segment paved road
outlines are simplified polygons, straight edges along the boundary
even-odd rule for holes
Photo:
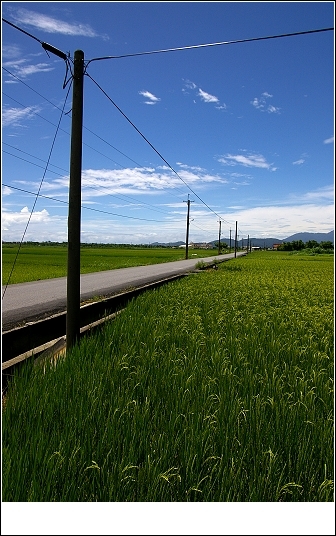
[[[9,285],[2,300],[2,329],[5,331],[25,322],[34,321],[66,310],[66,277]],[[224,255],[184,260],[152,265],[112,270],[81,275],[81,302],[96,296],[109,296],[130,288],[140,286],[163,279],[170,276],[193,271],[200,259],[209,264],[216,259],[220,261],[228,260],[234,258],[234,253]],[[243,252],[237,252],[237,257],[243,255]],[[3,286],[2,295],[4,290]]]

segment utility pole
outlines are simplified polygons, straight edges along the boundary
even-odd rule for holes
[[[81,210],[81,190],[82,144],[83,104],[84,57],[84,52],[80,50],[76,50],[74,56],[73,96],[72,103],[72,119],[71,142],[70,167],[69,202],[68,221],[68,251],[67,274],[67,303],[66,326],[66,349],[68,350],[75,345],[79,339],[80,331],[80,252]]]
[[[190,204],[191,202],[189,198],[189,193],[188,196],[188,201],[182,201],[187,203],[188,210],[187,208],[187,221],[186,240],[186,255],[185,257],[187,261],[188,259],[188,251],[189,233],[189,225],[190,219],[189,221],[190,209]]]
[[[247,250],[246,251],[248,255],[249,245],[249,236],[248,234],[247,243]]]
[[[221,243],[220,245],[221,235],[221,220],[219,220],[219,233],[218,248],[218,255],[220,255],[220,251],[221,247],[220,249]]]
[[[230,254],[231,252],[231,227],[230,229]]]
[[[235,259],[237,255],[237,222],[236,220],[235,235],[235,247],[234,249]]]

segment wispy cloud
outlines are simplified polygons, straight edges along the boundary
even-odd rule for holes
[[[99,37],[98,35],[89,25],[76,22],[70,23],[33,11],[25,9],[20,9],[12,8],[12,15],[15,21],[25,26],[32,27],[48,33],[57,33],[72,36]]]
[[[37,113],[41,110],[38,106],[31,106],[21,109],[23,108],[8,107],[4,106],[2,113],[2,123],[3,127],[14,126],[23,126],[23,121],[30,119]]]
[[[160,101],[161,99],[157,97],[153,94],[148,91],[139,91],[139,94],[149,100],[144,101],[145,104],[153,105]]]
[[[204,102],[209,103],[218,103],[219,101],[219,99],[217,97],[210,94],[204,91],[203,91],[200,87],[198,91],[198,95]]]
[[[334,143],[334,136],[333,136],[329,138],[324,140],[323,143],[326,144]]]
[[[264,156],[257,154],[251,154],[247,155],[243,154],[238,154],[234,155],[230,154],[226,154],[218,159],[219,162],[225,165],[234,166],[238,165],[242,165],[247,167],[251,167],[267,169],[271,171],[276,171],[277,168],[273,166],[273,164],[267,162]]]
[[[253,106],[257,109],[263,112],[266,111],[269,113],[276,113],[280,114],[280,108],[272,105],[267,105],[267,99],[271,98],[274,96],[265,91],[259,98],[255,97],[252,101],[250,101]]]
[[[293,165],[302,165],[305,161],[305,160],[301,158],[301,159],[298,160],[293,162]]]
[[[48,63],[32,63],[31,58],[22,58],[18,57],[20,53],[19,49],[16,49],[16,57],[13,57],[1,65],[11,73],[4,72],[4,76],[10,77],[3,82],[6,83],[17,83],[17,79],[13,77],[10,73],[18,78],[22,79],[26,78],[31,75],[42,72],[48,72],[54,70],[54,67]],[[14,54],[14,48],[13,51]]]
[[[2,55],[3,59],[13,59],[17,58],[21,55],[21,51],[19,47],[16,45],[3,45],[2,48]]]
[[[12,194],[13,192],[9,187],[5,186],[3,186],[2,191],[2,196],[8,196]]]
[[[327,186],[319,188],[315,190],[302,194],[298,196],[290,196],[289,200],[296,202],[300,201],[304,204],[308,202],[309,203],[320,203],[321,201],[326,202],[333,202],[334,198],[334,189],[333,185],[327,185]]]
[[[189,90],[196,91],[197,89],[197,97],[199,97],[203,102],[208,103],[215,104],[217,109],[218,109],[222,110],[227,108],[226,104],[224,103],[220,103],[220,101],[218,97],[211,94],[197,87],[197,85],[193,82],[189,80],[185,80],[184,83],[184,87],[182,88],[182,92],[187,95],[191,93],[190,92]]]

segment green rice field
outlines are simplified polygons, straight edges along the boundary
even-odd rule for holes
[[[13,380],[3,404],[3,501],[86,502],[334,502],[333,360],[334,338],[334,256],[309,256],[275,252],[259,252],[218,265],[218,270],[206,270],[142,295],[134,300],[99,332],[84,339],[66,356],[43,368],[28,364]]]
[[[10,284],[62,277],[67,276],[67,244],[22,244],[18,255],[19,244],[2,244],[2,284],[6,285],[10,276]],[[81,250],[81,270],[82,274],[114,269],[148,265],[180,260],[185,259],[185,250],[177,248],[160,248],[120,247],[110,246],[100,247],[96,245],[91,247],[82,245]],[[189,251],[189,258],[201,258],[216,255],[219,250],[213,249],[208,250],[202,249],[197,249]],[[15,261],[15,265],[13,271],[12,269]]]

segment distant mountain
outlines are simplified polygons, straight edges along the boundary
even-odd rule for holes
[[[168,242],[170,243],[157,242],[151,243],[151,246],[155,246],[172,247],[178,247],[185,244],[185,242],[183,241],[179,241],[175,242]]]
[[[297,233],[288,237],[283,241],[290,242],[298,240],[302,240],[305,243],[309,241],[310,240],[314,240],[319,243],[323,241],[330,241],[334,244],[334,231],[330,231],[329,233],[307,233],[309,232],[301,233]]]
[[[255,238],[257,237],[250,238],[250,245],[263,248],[272,248],[274,244],[281,244],[284,242],[291,242],[295,240],[301,240],[305,243],[310,240],[314,240],[319,243],[323,241],[330,241],[334,244],[334,231],[330,231],[329,233],[309,233],[307,232],[294,234],[284,239],[274,238]],[[153,246],[178,247],[186,243],[182,241],[173,242],[167,243],[157,242],[150,244]],[[238,241],[238,247],[245,246],[247,245],[247,238]],[[230,246],[230,238],[221,238],[221,243],[225,243]],[[208,243],[213,245],[214,248],[218,246],[218,239]],[[231,241],[231,247],[234,248],[234,239],[232,236]]]

